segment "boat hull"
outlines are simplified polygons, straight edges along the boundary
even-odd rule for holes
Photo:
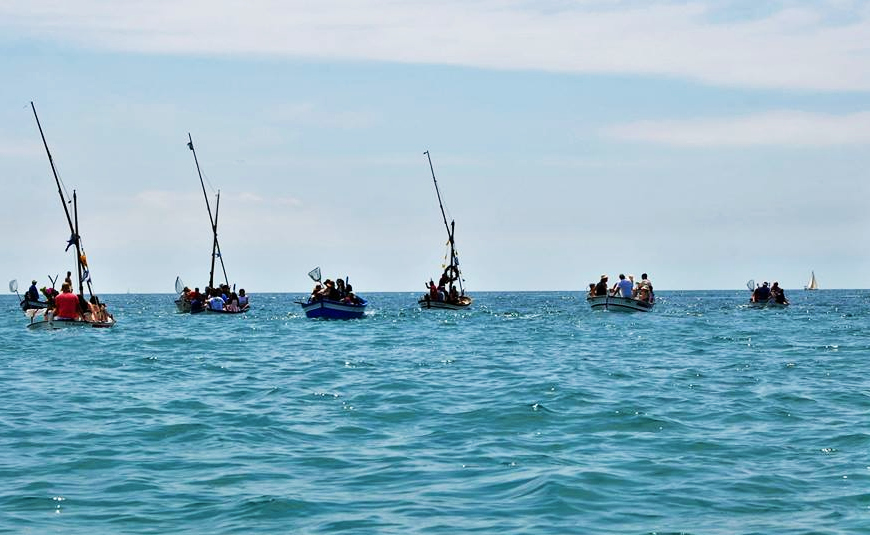
[[[115,325],[115,321],[111,320],[106,322],[89,322],[78,320],[46,319],[44,315],[31,317],[31,322],[27,326],[28,329],[35,330],[54,330],[72,328],[110,328]]]
[[[461,297],[458,302],[452,302],[433,300],[427,295],[418,300],[418,303],[422,309],[460,310],[464,310],[469,308],[472,302],[471,298],[467,296]]]
[[[20,302],[20,306],[22,310],[37,310],[44,309],[48,307],[48,303],[41,301],[32,301],[26,298]]]
[[[750,301],[748,304],[750,308],[786,308],[790,305],[787,303],[777,303],[771,299],[770,301],[756,302]]]
[[[592,296],[587,298],[587,302],[593,310],[604,310],[622,312],[648,312],[653,309],[654,303],[639,300],[630,298],[613,296]]]
[[[363,317],[368,303],[362,299],[360,304],[348,304],[326,299],[307,303],[300,303],[305,314],[309,318],[342,319],[358,319]]]

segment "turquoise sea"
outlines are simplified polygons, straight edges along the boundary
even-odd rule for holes
[[[870,524],[870,290],[788,292],[793,305],[787,310],[746,309],[747,291],[659,292],[657,309],[648,315],[590,311],[579,293],[478,293],[472,311],[418,311],[413,293],[363,294],[371,303],[365,320],[340,322],[305,319],[291,294],[252,295],[253,311],[243,316],[176,315],[171,295],[103,295],[119,323],[115,328],[30,332],[13,296],[4,296],[0,334],[0,533],[115,534],[386,533],[611,534],[867,534]]]

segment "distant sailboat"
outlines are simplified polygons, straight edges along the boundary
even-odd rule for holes
[[[817,281],[813,271],[811,271],[811,278],[807,285],[806,285],[804,289],[807,290],[817,290],[819,289]]]

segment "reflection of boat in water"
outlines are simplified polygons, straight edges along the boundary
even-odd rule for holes
[[[649,302],[627,297],[604,295],[606,296],[587,296],[587,302],[593,310],[603,310],[623,312],[648,312],[652,310],[654,306],[654,302]]]
[[[313,300],[306,303],[300,303],[305,314],[309,318],[342,319],[358,319],[363,317],[367,304],[366,300],[360,298],[357,304],[346,303],[327,299]]]
[[[87,257],[84,250],[78,224],[77,193],[73,190],[72,200],[68,201],[58,174],[33,103],[31,102],[33,112],[53,174],[69,228],[70,234],[66,250],[73,246],[76,257],[77,285],[70,279],[70,284],[64,283],[70,294],[78,286],[78,306],[73,308],[70,314],[78,317],[62,318],[53,317],[56,311],[48,308],[48,303],[28,301],[29,308],[25,309],[25,315],[31,320],[27,327],[31,329],[54,329],[75,327],[108,328],[114,326],[115,320],[107,311],[94,292]],[[84,298],[84,287],[86,283],[90,300]],[[70,203],[74,210],[71,216],[68,206]],[[22,308],[26,305],[22,301]]]
[[[418,299],[418,304],[425,309],[464,310],[472,304],[472,297],[465,295],[464,286],[454,239],[455,231],[455,220],[448,224],[429,152],[425,151],[429,163],[443,220],[448,233],[448,249],[447,256],[449,260],[442,266],[443,272],[436,287],[430,278],[429,292]]]
[[[815,271],[811,271],[811,277],[809,281],[805,287],[803,288],[806,290],[818,290],[819,288],[814,272]]]
[[[211,262],[208,287],[205,295],[198,299],[190,299],[184,292],[186,287],[178,276],[175,283],[175,290],[179,295],[174,301],[179,313],[198,313],[206,311],[210,313],[223,314],[238,314],[247,312],[249,308],[248,302],[240,303],[238,309],[231,310],[226,308],[216,310],[209,307],[206,301],[209,297],[208,293],[215,290],[214,285],[214,278],[215,260],[219,257],[224,279],[224,293],[230,295],[228,279],[218,239],[217,227],[219,211],[220,191],[216,191],[216,205],[214,214],[212,214],[210,202],[205,187],[203,178],[190,133],[187,147],[192,151],[206,204],[213,236]],[[239,300],[244,297],[240,289]],[[217,290],[217,294],[222,293]]]

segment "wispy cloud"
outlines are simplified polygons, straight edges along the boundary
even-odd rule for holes
[[[647,142],[684,147],[759,146],[815,147],[870,144],[870,111],[843,115],[836,115],[790,111],[775,111],[740,117],[684,120],[641,121],[610,127],[603,132],[606,137],[628,141]]]
[[[575,1],[465,0],[324,0],[314,3],[301,0],[215,0],[206,6],[199,0],[146,0],[107,3],[103,1],[7,0],[0,5],[0,29],[4,34],[102,49],[166,54],[259,55],[457,65],[499,69],[522,69],[588,73],[621,73],[671,76],[730,86],[824,90],[870,90],[870,60],[866,37],[870,34],[870,8],[863,2],[782,3],[783,7],[769,6],[755,17],[733,16],[716,1],[698,2],[612,0],[608,2]]]
[[[272,112],[272,119],[278,122],[299,125],[314,126],[349,130],[369,127],[376,122],[376,115],[370,112],[362,111],[338,111],[319,106],[313,103],[307,102],[281,106]]]

